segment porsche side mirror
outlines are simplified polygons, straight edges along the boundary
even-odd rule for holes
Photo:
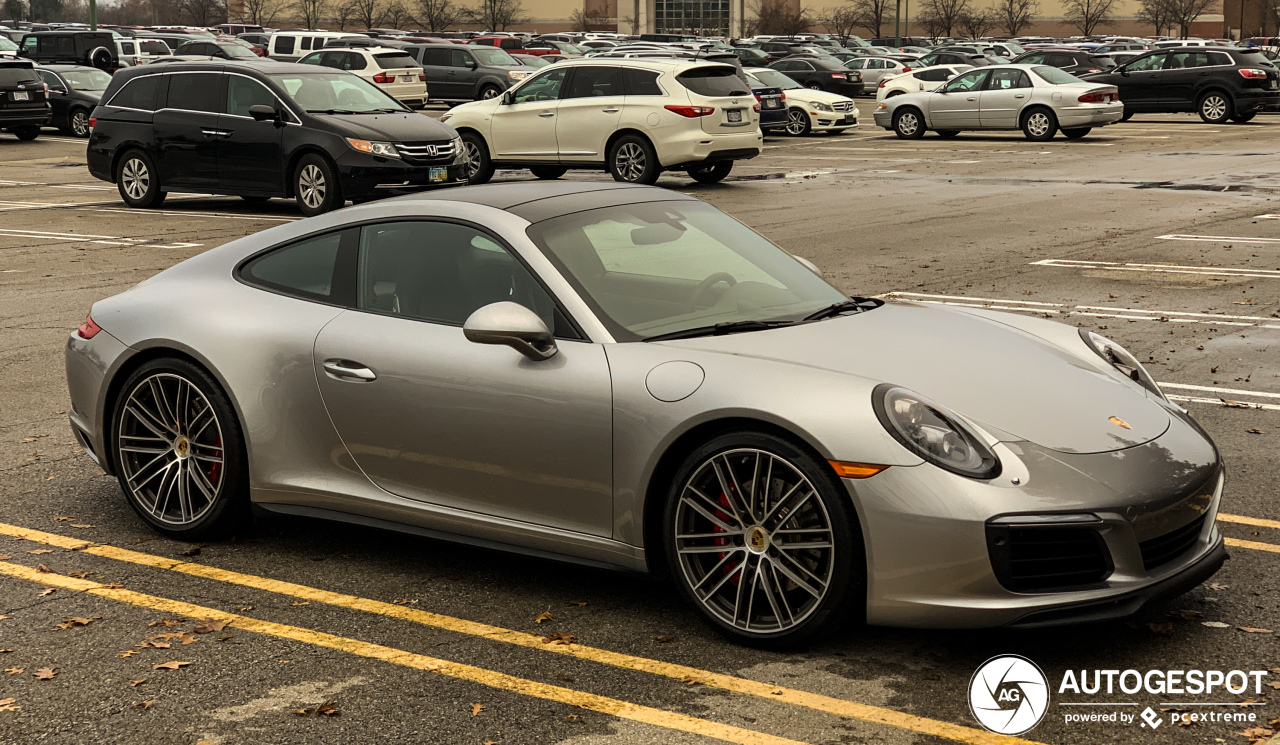
[[[823,273],[819,267],[808,259],[793,254],[793,258],[795,259],[807,269],[809,270],[819,277],[823,277]]]
[[[500,301],[480,308],[473,312],[463,325],[463,332],[466,339],[477,344],[496,344],[509,346],[535,362],[549,359],[557,354],[558,350],[552,334],[540,317],[524,306],[508,301]]]

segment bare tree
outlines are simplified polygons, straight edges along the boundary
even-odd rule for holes
[[[874,39],[882,36],[881,30],[890,15],[896,11],[896,0],[853,0],[853,6],[859,19],[858,26],[871,34]]]
[[[1118,0],[1065,0],[1064,5],[1063,20],[1066,24],[1079,30],[1082,35],[1087,36],[1093,35],[1099,27],[1113,24],[1114,6]]]
[[[26,19],[26,7],[22,0],[4,0],[3,7],[3,12],[6,18],[12,20],[21,21]]]
[[[403,3],[398,0],[392,0],[385,10],[383,22],[390,28],[401,29],[410,24],[412,17]]]
[[[915,20],[916,24],[923,27],[928,38],[937,39],[949,34],[946,28],[944,19],[933,8],[926,6],[923,10],[919,11]]]
[[[272,26],[281,9],[280,3],[276,0],[243,0],[243,10],[244,20],[250,23],[261,26]]]
[[[814,20],[807,8],[793,6],[786,0],[750,0],[747,5],[748,15],[744,22],[744,34],[748,36],[761,34],[789,36],[805,33],[814,25]]]
[[[1174,25],[1178,26],[1181,38],[1188,38],[1191,24],[1213,5],[1215,0],[1168,0],[1170,8],[1170,27]]]
[[[985,36],[998,25],[998,20],[991,9],[973,9],[969,8],[962,12],[958,19],[959,28],[972,39],[979,39]]]
[[[1018,36],[1025,29],[1031,25],[1040,9],[1037,0],[999,0],[993,9],[999,27],[1003,29],[1009,36]]]
[[[1140,6],[1134,18],[1141,23],[1149,25],[1154,28],[1156,35],[1163,35],[1166,30],[1170,30],[1175,24],[1173,17],[1172,4],[1171,0],[1139,0]]]
[[[326,5],[326,0],[296,0],[296,9],[299,14],[299,18],[307,29],[315,29],[319,26],[320,17]]]
[[[416,6],[412,12],[413,21],[423,29],[431,31],[443,31],[460,23],[463,16],[462,9],[455,5],[452,0],[417,0]]]
[[[929,23],[922,18],[932,18],[936,23],[936,27],[940,33],[931,33],[931,36],[951,36],[954,29],[958,27],[961,17],[969,10],[969,0],[925,0],[918,19],[929,29]]]
[[[842,46],[847,45],[848,40],[854,35],[854,30],[860,27],[860,18],[855,8],[849,4],[830,8],[825,8],[817,19],[825,28],[827,32],[837,37]]]
[[[182,17],[193,25],[203,27],[211,26],[227,21],[227,7],[226,0],[179,0],[179,6]]]
[[[613,26],[610,19],[605,10],[597,7],[585,10],[575,9],[569,16],[572,31],[579,32],[590,32],[605,31]]]
[[[504,31],[514,25],[526,22],[528,20],[521,0],[480,0],[480,5],[465,9],[466,21],[482,26],[485,31]]]
[[[370,29],[381,25],[387,9],[386,0],[351,0],[353,11],[352,20],[358,24],[363,24],[363,29]]]

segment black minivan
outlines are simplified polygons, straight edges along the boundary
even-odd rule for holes
[[[310,216],[342,207],[346,200],[363,201],[399,191],[465,183],[465,154],[453,128],[412,111],[370,83],[350,73],[316,66],[271,62],[252,65],[200,61],[130,68],[117,73],[92,114],[87,160],[91,175],[116,184],[124,201],[132,207],[159,207],[168,191],[236,195],[255,202],[275,197],[294,197],[303,213]]]

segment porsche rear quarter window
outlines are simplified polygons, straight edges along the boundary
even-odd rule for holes
[[[349,306],[354,304],[355,253],[359,234],[359,228],[350,229],[306,239],[268,252],[252,259],[240,269],[240,278],[249,284],[290,296],[338,305]]]

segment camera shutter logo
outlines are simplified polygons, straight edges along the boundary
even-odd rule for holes
[[[1003,655],[989,659],[975,672],[969,687],[969,701],[972,715],[986,730],[1005,735],[1020,735],[1037,726],[1045,715],[1049,701],[1049,689],[1046,676],[1036,664],[1025,658],[1015,655]]]

